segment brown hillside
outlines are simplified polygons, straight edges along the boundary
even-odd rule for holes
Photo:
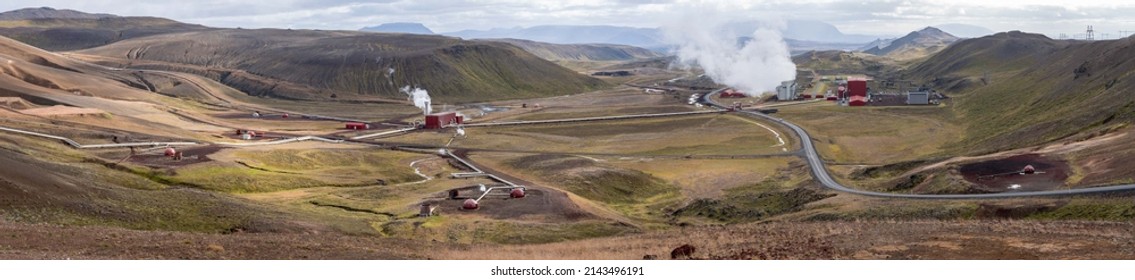
[[[162,18],[148,17],[99,17],[77,18],[49,18],[42,18],[0,19],[0,34],[50,51],[66,51],[82,49],[100,46],[127,39],[162,34],[209,29],[200,25],[188,24]]]

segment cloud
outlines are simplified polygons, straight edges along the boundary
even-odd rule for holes
[[[786,19],[818,19],[832,23],[845,32],[876,35],[899,35],[925,26],[946,23],[963,23],[979,25],[1001,31],[1016,29],[1052,34],[1077,32],[1089,23],[1108,30],[1135,30],[1135,3],[1084,1],[1036,0],[1030,2],[974,0],[893,0],[881,1],[835,0],[758,1],[736,0],[705,1],[685,0],[583,0],[579,1],[473,0],[437,0],[431,1],[397,0],[362,1],[354,0],[242,0],[158,1],[109,0],[93,1],[51,0],[18,0],[0,2],[0,10],[45,6],[97,13],[108,13],[131,16],[155,16],[218,27],[343,29],[348,30],[389,22],[420,22],[437,31],[559,24],[584,25],[621,25],[639,27],[658,27],[690,6],[711,6],[733,11],[727,16],[738,21],[762,20],[775,17]]]

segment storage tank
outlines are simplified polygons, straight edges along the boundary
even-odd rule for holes
[[[479,208],[479,204],[476,200],[469,198],[471,199],[466,199],[463,203],[462,208],[468,210],[474,210]]]
[[[177,152],[173,147],[169,147],[164,151],[164,155],[168,157],[173,157]]]
[[[515,188],[510,191],[510,197],[515,198],[523,198],[525,195],[525,190],[522,188]]]

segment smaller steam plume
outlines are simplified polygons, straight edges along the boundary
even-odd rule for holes
[[[430,103],[431,103],[431,99],[426,90],[415,87],[411,88],[410,86],[405,86],[400,89],[401,93],[407,94],[410,101],[417,107],[422,109],[424,115],[429,115],[432,111]]]

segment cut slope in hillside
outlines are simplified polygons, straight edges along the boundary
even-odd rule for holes
[[[123,59],[128,59],[131,64],[146,64],[150,67],[184,71],[184,65],[208,69],[208,73],[194,73],[211,77],[251,95],[304,100],[341,100],[361,97],[406,98],[398,89],[405,86],[415,86],[427,89],[436,101],[449,102],[478,101],[561,95],[592,90],[608,86],[603,81],[579,74],[528,53],[517,47],[501,42],[466,41],[451,37],[343,31],[279,30],[271,29],[253,30],[224,29],[153,36],[128,40],[101,47],[79,51],[84,54]]]
[[[605,44],[555,44],[516,39],[488,39],[488,41],[496,41],[508,43],[522,48],[528,52],[547,60],[556,61],[574,60],[577,61],[622,61],[655,58],[660,56],[658,53],[642,48],[632,46]]]

